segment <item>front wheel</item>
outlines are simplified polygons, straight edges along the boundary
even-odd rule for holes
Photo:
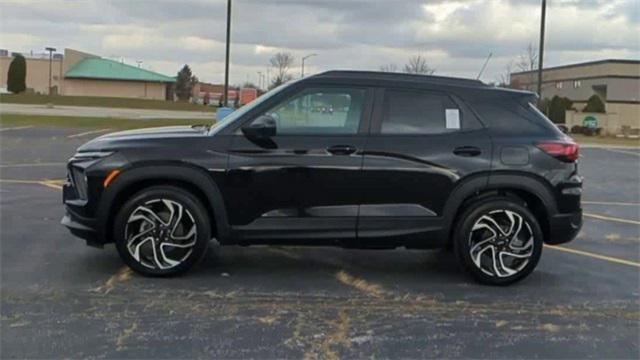
[[[136,194],[128,201],[124,205],[116,216],[115,223],[115,239],[116,247],[123,261],[133,270],[143,275],[152,276],[168,276],[180,274],[190,269],[201,260],[206,251],[210,237],[210,227],[207,213],[200,201],[190,193],[179,188],[168,186],[156,186],[142,191]]]
[[[543,234],[536,218],[526,207],[515,201],[505,198],[493,198],[471,205],[461,216],[455,231],[453,240],[456,254],[464,269],[480,282],[493,285],[508,285],[523,279],[533,271],[541,256],[543,241]]]

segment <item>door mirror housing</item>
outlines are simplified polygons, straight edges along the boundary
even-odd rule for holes
[[[242,131],[245,136],[249,138],[260,139],[266,139],[272,137],[276,135],[276,120],[272,116],[268,115],[262,115],[257,118],[250,124],[246,126],[242,127]]]

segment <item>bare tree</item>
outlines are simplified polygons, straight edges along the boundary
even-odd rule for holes
[[[516,67],[518,71],[525,72],[529,72],[527,79],[527,84],[526,86],[528,90],[534,90],[537,82],[535,70],[537,69],[538,63],[538,52],[536,48],[533,44],[529,43],[524,53],[520,54],[516,63]]]
[[[284,52],[279,52],[273,56],[270,60],[270,64],[275,70],[275,76],[270,85],[270,89],[276,87],[294,78],[288,73],[290,69],[294,62],[294,58],[292,54]]]
[[[385,72],[398,72],[398,66],[394,63],[390,63],[388,64],[382,65],[379,67],[380,71]]]
[[[529,43],[524,53],[520,54],[516,65],[519,71],[531,71],[537,69],[538,59],[538,52],[533,44]]]
[[[428,66],[426,58],[419,55],[417,55],[410,58],[408,63],[404,67],[404,73],[416,74],[431,75],[435,72],[435,69]]]
[[[503,72],[499,73],[497,76],[497,85],[501,87],[510,87],[511,83],[511,75],[513,67],[513,61],[509,61],[509,63],[504,67]]]

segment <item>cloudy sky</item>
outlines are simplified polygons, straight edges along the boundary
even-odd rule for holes
[[[306,72],[312,73],[330,69],[378,69],[382,65],[392,63],[402,66],[410,56],[423,55],[439,75],[475,77],[489,53],[494,54],[481,80],[494,82],[509,63],[516,62],[529,43],[538,44],[540,0],[460,0],[456,1],[414,0],[233,0],[231,83],[257,82],[257,71],[266,72],[269,58],[278,51],[291,52],[297,60],[291,73],[300,74],[300,58],[311,52],[319,55],[307,61]],[[0,48],[23,52],[40,52],[47,46],[78,49],[133,64],[142,60],[142,67],[172,75],[186,62],[201,80],[219,82],[223,80],[226,0],[0,0]],[[556,65],[610,58],[640,59],[640,0],[548,0],[545,65]]]

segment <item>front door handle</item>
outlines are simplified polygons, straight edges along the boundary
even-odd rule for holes
[[[355,153],[357,150],[357,148],[349,145],[335,145],[328,148],[327,149],[328,152],[334,155],[349,155]]]
[[[480,148],[472,146],[462,146],[454,149],[453,152],[456,155],[466,157],[472,157],[480,155],[482,152]]]

